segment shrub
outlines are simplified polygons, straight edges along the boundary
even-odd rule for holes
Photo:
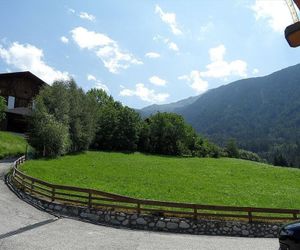
[[[1,95],[0,97],[0,121],[4,119],[5,118],[5,114],[6,104],[5,100]]]

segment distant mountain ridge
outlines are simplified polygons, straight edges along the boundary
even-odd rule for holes
[[[231,138],[236,139],[239,145],[244,148],[258,153],[271,161],[278,153],[286,158],[290,165],[296,165],[300,166],[300,64],[281,70],[266,76],[240,80],[211,90],[199,96],[191,103],[172,109],[172,112],[180,114],[200,133],[205,135],[218,144],[223,145]]]
[[[158,112],[175,112],[176,109],[184,107],[193,103],[202,95],[197,95],[199,96],[194,96],[183,99],[179,101],[167,104],[158,105],[156,104],[151,105],[143,108],[139,110],[137,110],[141,115],[143,117],[147,117]]]

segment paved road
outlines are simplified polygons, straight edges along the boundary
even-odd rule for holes
[[[20,200],[8,189],[3,180],[4,173],[8,170],[9,164],[0,162],[0,250],[6,250],[11,249],[16,250],[67,249],[117,249],[132,250],[130,249],[143,250],[191,249],[210,250],[278,250],[278,241],[275,239],[262,239],[242,238],[207,236],[200,236],[162,233],[117,229],[90,224],[70,219],[60,219],[36,209],[24,202]]]

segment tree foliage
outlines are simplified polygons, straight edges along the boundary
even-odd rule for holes
[[[240,154],[239,156],[239,150],[236,144],[236,141],[234,139],[230,139],[227,143],[225,150],[226,150],[228,157],[233,158],[239,158]]]
[[[140,128],[141,124],[141,119],[138,113],[131,109],[127,107],[122,106],[122,104],[114,101],[112,97],[107,95],[105,91],[93,89],[87,93],[92,97],[95,104],[96,110],[96,128],[95,137],[93,143],[93,148],[101,150],[112,150],[133,151],[137,149],[137,145],[138,141]]]
[[[0,97],[0,121],[4,119],[5,118],[5,114],[6,104],[5,100],[1,95]]]
[[[186,124],[182,116],[172,113],[158,113],[153,115],[146,119],[142,125],[140,132],[139,145],[141,151],[158,154],[175,155],[183,155],[204,156],[208,156],[212,151],[207,147],[208,145],[195,131],[190,125]],[[216,156],[219,154],[212,154],[212,156]]]
[[[46,86],[40,93],[36,99],[36,104],[33,114],[29,139],[30,144],[35,148],[39,155],[48,156],[56,156],[68,153],[78,152],[91,148],[97,150],[124,151],[133,151],[137,150],[156,154],[177,155],[183,155],[205,157],[218,157],[222,154],[220,148],[198,135],[192,127],[185,122],[182,116],[171,113],[158,113],[143,121],[139,114],[134,110],[116,101],[104,91],[99,89],[92,89],[86,93],[82,89],[77,87],[76,83],[72,79],[68,81],[60,81],[54,82],[52,86]]]
[[[29,143],[36,149],[38,153],[44,156],[56,156],[71,152],[75,152],[88,149],[91,142],[94,137],[94,122],[92,110],[92,104],[81,88],[78,88],[74,80],[54,82],[52,86],[47,86],[42,89],[36,100],[36,104],[31,122],[31,127],[29,135]]]

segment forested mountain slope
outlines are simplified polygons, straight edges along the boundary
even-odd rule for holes
[[[175,109],[175,112],[183,115],[187,121],[199,132],[207,136],[217,143],[223,145],[230,138],[236,139],[239,145],[244,148],[259,153],[270,161],[279,156],[285,158],[290,165],[300,165],[300,64],[284,69],[267,76],[242,80],[231,83],[209,91],[202,95],[196,101],[189,105]]]

